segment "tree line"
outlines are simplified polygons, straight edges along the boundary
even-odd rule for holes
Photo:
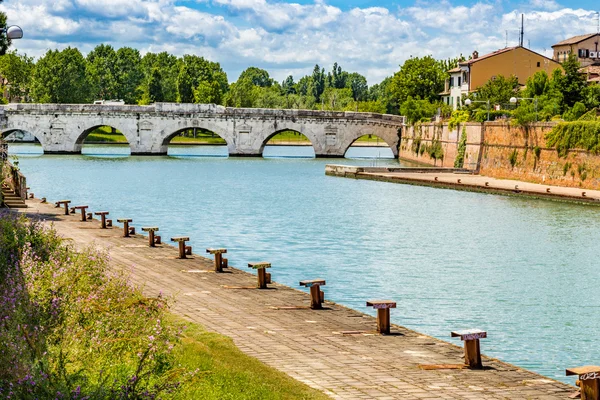
[[[47,103],[90,103],[95,100],[122,99],[127,104],[148,104],[157,102],[211,103],[234,107],[340,110],[397,114],[406,115],[409,122],[429,121],[435,115],[463,119],[484,120],[487,116],[486,105],[478,101],[453,113],[451,107],[441,101],[440,93],[445,89],[445,82],[449,77],[448,71],[466,59],[462,56],[438,61],[431,56],[411,57],[400,66],[399,70],[379,83],[369,86],[365,77],[359,73],[346,71],[335,62],[329,72],[316,64],[311,73],[297,80],[291,75],[281,82],[274,80],[265,69],[250,67],[243,71],[235,82],[231,83],[221,65],[197,55],[186,55],[178,57],[167,52],[141,54],[137,49],[126,47],[115,49],[110,45],[99,44],[86,57],[76,48],[68,47],[62,50],[50,50],[36,62],[33,58],[13,52],[0,56],[0,74],[3,78],[3,88],[7,94],[7,101]],[[557,118],[572,119],[600,105],[600,85],[587,85],[574,56],[563,64],[563,71],[557,70],[550,75],[540,71],[530,78],[524,90],[520,89],[517,78],[499,76],[462,100],[469,98],[507,106],[501,112],[492,112],[492,118],[509,115],[517,118],[519,122]],[[538,106],[536,111],[532,101],[523,101],[516,107],[509,105],[509,99],[514,96],[537,98]]]
[[[402,104],[409,98],[425,99],[435,102],[447,76],[446,72],[457,60],[438,61],[429,56],[421,58],[412,58],[403,65],[398,73],[376,84],[369,86],[365,77],[359,73],[347,71],[335,62],[329,72],[316,64],[311,73],[297,80],[291,75],[281,82],[274,80],[266,70],[251,66],[243,71],[235,82],[229,83],[227,75],[220,64],[196,55],[175,56],[166,52],[141,54],[137,49],[126,47],[116,49],[106,44],[99,44],[85,57],[77,48],[69,47],[62,50],[50,50],[35,62],[33,58],[13,51],[0,57],[0,74],[4,79],[3,86],[9,102],[64,103],[88,103],[102,99],[122,99],[127,104],[149,104],[155,102],[212,103],[235,107],[346,110],[398,114]]]

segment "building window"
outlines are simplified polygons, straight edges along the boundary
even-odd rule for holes
[[[454,85],[454,78],[452,77],[450,77],[450,87],[453,87]]]
[[[456,105],[459,106],[460,106],[460,98],[458,95],[456,98]]]
[[[458,77],[458,86],[461,86],[461,77]]]
[[[539,68],[541,66],[540,62],[537,62],[537,67]]]

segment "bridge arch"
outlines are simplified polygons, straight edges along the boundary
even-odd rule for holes
[[[35,129],[26,128],[18,127],[6,127],[0,131],[1,133],[1,138],[3,139],[12,134],[18,132],[22,132],[33,135],[37,141],[41,146],[43,151],[45,151],[45,146],[44,137],[43,133]]]
[[[282,138],[283,143],[280,144],[284,145],[287,144],[284,142],[289,142],[288,145],[293,146],[298,144],[303,145],[310,146],[313,151],[313,157],[316,151],[314,144],[314,140],[311,140],[311,138],[303,132],[297,129],[291,128],[282,128],[268,134],[262,141],[259,152],[263,156],[265,148],[269,143],[273,139],[283,134],[290,133],[289,137]],[[293,134],[297,134],[298,136],[296,139]],[[299,142],[295,145],[294,142]],[[272,146],[276,143],[271,143]]]
[[[279,127],[274,131],[267,131],[262,134],[261,144],[259,148],[259,154],[263,154],[265,146],[275,137],[285,132],[293,132],[303,136],[308,141],[315,152],[316,152],[315,144],[318,143],[314,133],[307,129],[301,129],[297,127],[287,127]]]
[[[236,145],[232,134],[228,133],[228,130],[222,128],[218,124],[211,121],[202,121],[186,119],[184,120],[178,120],[168,121],[163,125],[161,125],[161,129],[158,133],[157,146],[160,147],[160,153],[167,154],[168,146],[176,136],[187,130],[192,130],[195,128],[199,131],[214,133],[218,138],[222,139],[224,143],[217,143],[216,145],[226,144],[228,154],[231,154],[235,150]]]
[[[83,130],[79,135],[75,141],[75,143],[81,150],[81,147],[84,143],[90,134],[95,131],[101,131],[100,127],[101,128],[107,127],[110,128],[112,132],[107,132],[108,135],[121,134],[125,139],[131,147],[132,140],[135,140],[135,138],[129,136],[123,132],[123,131],[112,125],[101,123],[102,124],[97,124],[89,127]]]
[[[365,129],[361,129],[357,131],[352,134],[346,134],[345,141],[342,143],[341,148],[343,151],[344,156],[350,147],[362,137],[369,136],[378,138],[388,146],[391,150],[394,158],[398,157],[398,150],[397,146],[399,140],[397,131],[395,129],[379,130],[376,131],[372,129],[367,128]]]

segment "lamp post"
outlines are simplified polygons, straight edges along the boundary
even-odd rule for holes
[[[6,35],[7,39],[13,40],[14,39],[21,39],[23,36],[23,31],[20,27],[16,25],[11,25],[13,26],[9,26],[2,29],[2,33]]]
[[[533,98],[523,98],[511,97],[509,101],[513,104],[516,104],[518,100],[534,100],[534,106],[535,118],[535,122],[537,122],[537,111],[538,101],[537,97]]]
[[[465,102],[466,105],[469,106],[473,103],[486,103],[487,105],[487,120],[489,123],[490,119],[490,103],[489,99],[485,101],[474,101],[470,99],[466,99]]]

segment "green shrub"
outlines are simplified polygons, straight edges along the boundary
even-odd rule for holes
[[[492,121],[505,118],[510,118],[513,116],[513,112],[510,110],[490,110],[489,115],[489,120]],[[473,117],[474,121],[482,123],[487,121],[488,115],[487,109],[483,108],[478,108]]]
[[[141,289],[132,286],[124,273],[108,270],[107,254],[91,249],[79,253],[64,245],[55,232],[10,213],[1,213],[0,218],[0,344],[0,391],[4,398],[25,399],[67,398],[78,399],[142,399],[159,398],[176,390],[190,374],[173,364],[172,348],[179,343],[179,333],[174,326],[166,322],[168,300],[162,297],[151,298],[143,295]]]
[[[451,116],[449,120],[448,127],[451,130],[455,129],[460,123],[468,122],[470,118],[470,114],[468,110],[456,110],[454,111],[453,111]]]
[[[514,168],[517,162],[518,155],[518,151],[515,149],[514,149],[509,156],[509,161],[510,163],[512,168]]]
[[[465,154],[466,151],[467,137],[466,127],[463,127],[460,140],[458,146],[457,151],[457,155],[454,164],[454,168],[463,168],[464,164]]]
[[[600,121],[575,121],[571,122],[565,122],[557,124],[546,136],[547,144],[556,148],[560,157],[566,157],[570,149],[581,149],[590,151],[598,154],[600,151]]]

